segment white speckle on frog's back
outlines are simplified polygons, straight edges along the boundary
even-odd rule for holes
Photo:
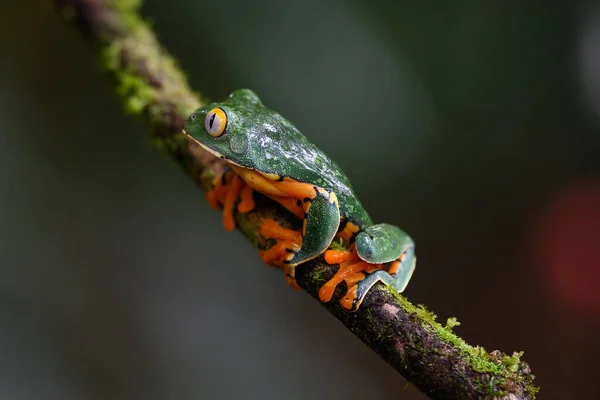
[[[312,150],[302,149],[302,156],[305,161],[310,161],[308,162],[314,163],[315,161],[318,157],[318,153]]]
[[[273,140],[268,136],[264,135],[260,135],[259,137],[258,135],[259,146],[260,144],[261,148],[266,148],[269,146],[267,145],[273,142]]]
[[[276,127],[271,124],[267,123],[265,123],[264,126],[265,129],[271,132],[277,132],[277,131]]]

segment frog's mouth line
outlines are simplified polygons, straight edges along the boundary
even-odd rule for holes
[[[193,137],[184,129],[182,131],[184,135],[200,146],[204,149],[220,159],[224,159],[223,155],[208,147]]]
[[[207,151],[212,154],[216,157],[223,160],[226,160],[227,162],[237,166],[243,167],[225,157],[224,155],[216,151],[205,145],[193,137],[184,129],[183,128],[182,132],[184,135],[200,146]]]

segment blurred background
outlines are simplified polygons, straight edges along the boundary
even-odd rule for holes
[[[455,330],[471,344],[508,352],[524,350],[544,399],[599,399],[600,269],[600,11],[593,3],[573,2],[474,0],[415,2],[374,0],[231,1],[147,0],[142,9],[169,50],[179,59],[195,89],[218,101],[240,86],[254,89],[268,106],[284,114],[344,168],[374,220],[398,224],[415,238],[419,263],[406,294],[411,301],[427,305],[443,321],[454,315],[463,324]],[[220,214],[211,210],[194,184],[148,142],[143,124],[123,114],[110,80],[99,72],[93,53],[73,27],[64,23],[48,1],[6,2],[0,15],[0,309],[0,399],[29,399],[421,399],[425,398],[304,293],[289,290],[282,274],[266,267],[242,235],[223,231]]]

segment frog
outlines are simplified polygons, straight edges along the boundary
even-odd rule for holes
[[[397,226],[385,223],[375,224],[357,197],[348,177],[336,163],[279,113],[265,106],[256,93],[249,89],[240,89],[231,93],[224,101],[210,103],[195,110],[186,120],[182,134],[216,157],[224,161],[227,167],[215,177],[206,197],[211,207],[223,209],[223,225],[228,232],[236,228],[234,213],[248,213],[256,207],[254,195],[258,192],[279,204],[302,222],[302,229],[286,227],[271,218],[264,219],[260,226],[260,234],[273,245],[259,252],[265,264],[283,269],[289,286],[299,288],[295,279],[297,266],[321,256],[328,265],[340,264],[337,273],[320,287],[318,297],[324,303],[330,302],[338,285],[346,282],[346,294],[339,300],[342,308],[351,312],[357,311],[370,290],[378,281],[402,294],[410,281],[416,266],[415,244],[411,237]]]

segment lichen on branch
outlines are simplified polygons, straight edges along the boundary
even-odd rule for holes
[[[537,391],[530,368],[521,358],[522,353],[507,355],[496,350],[490,353],[480,347],[471,346],[451,331],[459,324],[456,318],[449,318],[444,326],[436,321],[436,316],[421,305],[413,305],[406,298],[378,283],[369,293],[356,313],[346,313],[338,304],[344,285],[340,285],[332,301],[322,305],[358,337],[408,380],[432,399],[473,399],[478,398],[533,399]],[[140,0],[53,0],[61,14],[76,25],[97,52],[102,66],[115,81],[116,91],[122,100],[126,112],[139,116],[148,126],[152,139],[161,150],[172,158],[205,191],[211,181],[224,167],[222,162],[200,148],[180,133],[188,114],[204,103],[189,87],[183,73],[175,61],[160,44],[148,24],[141,19],[138,13]],[[259,235],[259,227],[266,217],[288,224],[294,224],[293,216],[272,202],[262,199],[255,210],[243,215],[236,214],[237,226],[255,247],[264,247],[267,241]],[[333,276],[337,267],[318,259],[298,266],[296,278],[299,285],[317,300],[319,287]]]

